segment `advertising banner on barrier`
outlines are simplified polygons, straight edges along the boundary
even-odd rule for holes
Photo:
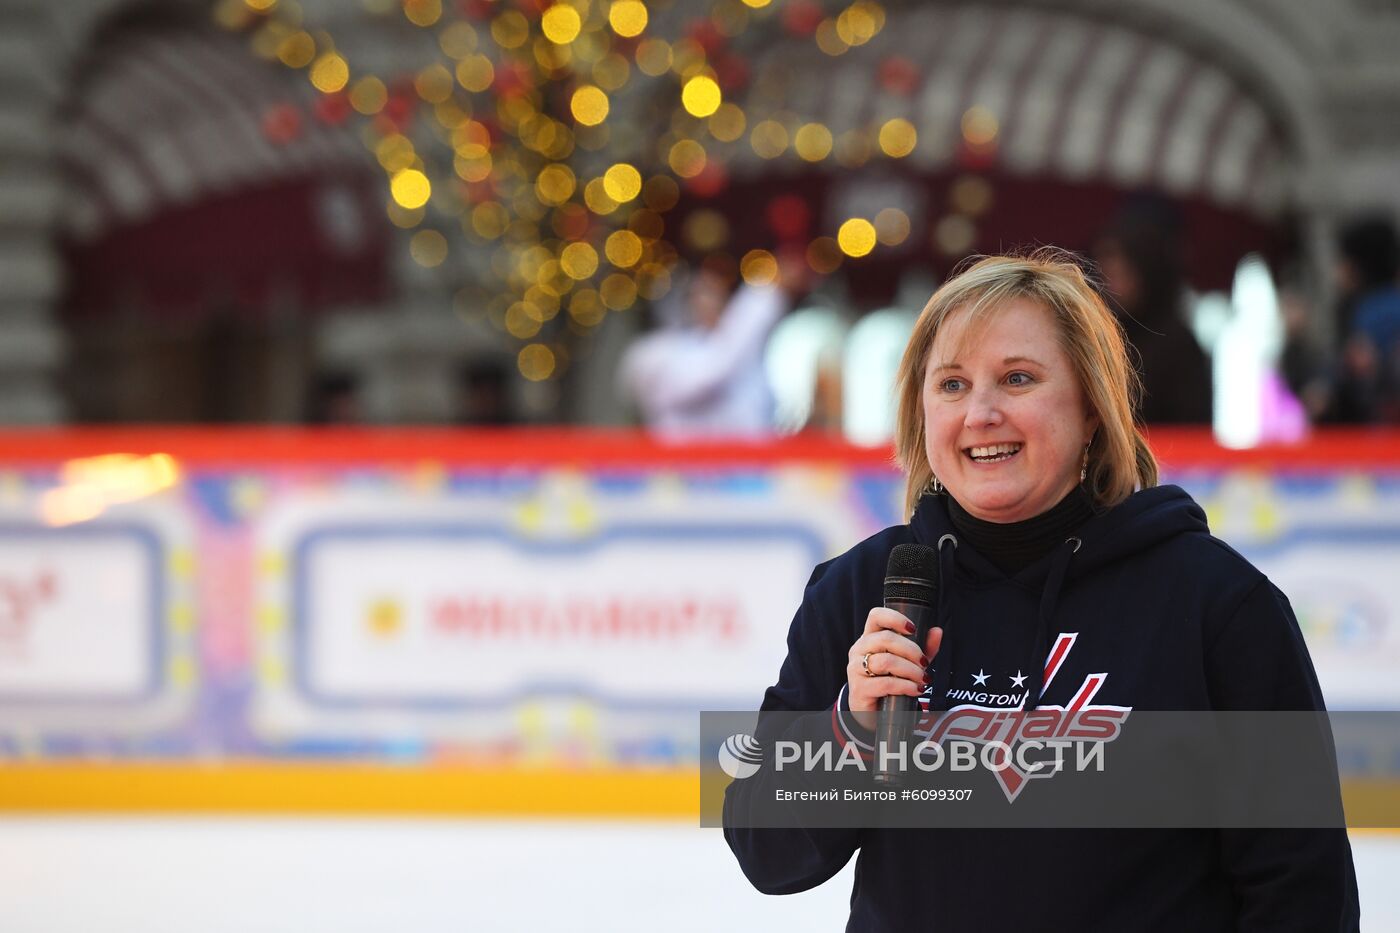
[[[75,433],[44,444],[10,437],[0,451],[0,754],[11,759],[121,758],[687,764],[699,756],[695,720],[701,709],[752,709],[778,675],[790,621],[814,567],[901,518],[902,482],[883,453],[806,440],[771,447],[671,448],[628,437],[539,434],[476,436],[450,432],[303,437],[256,433]],[[1267,573],[1292,601],[1328,699],[1334,709],[1400,709],[1400,442],[1358,466],[1334,456],[1351,442],[1320,442],[1270,457],[1226,452],[1185,434],[1165,459],[1164,481],[1182,484],[1205,509],[1214,532]]]

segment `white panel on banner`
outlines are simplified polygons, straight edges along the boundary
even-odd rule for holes
[[[1400,700],[1400,572],[1397,560],[1400,533],[1387,533],[1385,542],[1367,542],[1368,532],[1362,529],[1340,529],[1333,535],[1316,536],[1302,535],[1275,553],[1256,554],[1256,563],[1287,595],[1303,630],[1327,702],[1331,708],[1394,708]]]
[[[669,527],[606,529],[581,545],[545,545],[464,527],[427,533],[381,527],[366,535],[320,531],[304,546],[305,578],[297,581],[297,621],[306,691],[313,700],[490,703],[549,693],[567,693],[610,703],[672,705],[748,695],[772,677],[781,654],[781,633],[793,611],[793,593],[824,554],[824,544],[801,529],[734,528],[716,535],[716,529]]]
[[[135,698],[153,686],[160,650],[158,568],[154,546],[139,533],[59,534],[43,528],[32,532],[10,531],[0,537],[0,698],[46,700],[111,697]]]

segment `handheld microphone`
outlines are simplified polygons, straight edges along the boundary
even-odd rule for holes
[[[923,652],[932,618],[936,593],[937,553],[934,548],[918,544],[903,544],[894,548],[889,557],[883,593],[883,605],[906,616],[915,625],[915,633],[907,636]],[[882,753],[883,749],[898,750],[903,743],[905,752],[912,736],[917,703],[916,698],[903,695],[889,695],[881,698],[877,710],[874,781],[878,784],[897,786],[902,782],[902,771],[892,768]]]

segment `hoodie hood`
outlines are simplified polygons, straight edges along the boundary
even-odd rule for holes
[[[1150,548],[1181,534],[1209,533],[1204,512],[1184,490],[1171,484],[1139,491],[1115,507],[1091,517],[1046,556],[1010,578],[1014,584],[1041,590],[1035,637],[1027,659],[1030,673],[1024,709],[1035,710],[1041,697],[1046,657],[1060,630],[1056,618],[1059,595],[1065,582]],[[1006,576],[987,559],[959,542],[944,497],[929,495],[920,500],[910,524],[916,541],[937,549],[939,573],[935,622],[945,631],[940,654],[948,658],[940,665],[935,658],[932,674],[934,699],[944,697],[951,672],[952,643],[957,639],[959,623],[953,617],[952,608],[959,575],[980,582],[1008,581]]]
[[[1180,534],[1209,532],[1204,511],[1183,489],[1174,485],[1164,485],[1138,491],[1116,507],[1097,514],[1073,533],[1080,543],[1066,570],[1067,579],[1072,579],[1157,545]],[[920,501],[910,523],[916,541],[934,548],[947,535],[958,536],[948,514],[947,499],[940,495],[926,495]],[[956,562],[961,570],[977,580],[993,580],[1007,576],[971,548],[960,544],[956,549]],[[1042,584],[1053,561],[1053,556],[1036,562],[1013,576],[1016,581],[1031,585]]]

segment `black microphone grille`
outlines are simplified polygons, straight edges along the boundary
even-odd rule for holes
[[[887,565],[887,576],[932,579],[937,575],[937,554],[934,548],[921,544],[909,543],[896,546],[891,552]]]
[[[907,596],[915,598],[927,598],[927,591],[932,589],[937,576],[937,553],[934,548],[925,545],[909,543],[896,546],[890,554],[887,565],[885,588],[886,598]]]

